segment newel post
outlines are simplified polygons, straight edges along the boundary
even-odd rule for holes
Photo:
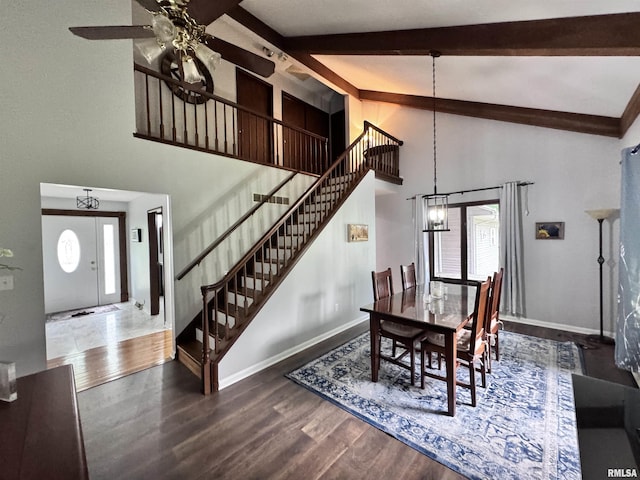
[[[208,291],[206,287],[201,287],[201,291],[203,300],[202,319],[202,330],[203,334],[202,345],[202,358],[201,371],[202,393],[206,395],[212,393],[211,374],[210,347],[209,346],[209,319],[208,296]]]

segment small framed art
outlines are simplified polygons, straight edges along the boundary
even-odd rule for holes
[[[536,239],[543,239],[547,240],[560,239],[564,239],[564,222],[536,222],[535,226],[536,234]]]
[[[348,242],[359,242],[368,241],[368,225],[364,224],[348,224]]]

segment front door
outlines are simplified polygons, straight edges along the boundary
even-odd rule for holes
[[[93,217],[58,215],[42,215],[42,224],[45,312],[50,313],[118,302],[120,301],[119,238],[118,219],[110,217]]]

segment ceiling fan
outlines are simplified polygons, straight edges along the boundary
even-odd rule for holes
[[[152,15],[152,25],[70,27],[69,30],[76,35],[86,39],[95,40],[122,39],[149,39],[136,43],[136,47],[149,63],[167,54],[172,54],[178,61],[180,79],[188,83],[199,83],[206,72],[199,71],[204,67],[212,73],[221,58],[264,77],[268,77],[273,74],[275,67],[274,62],[216,37],[205,33],[205,26],[212,22],[232,6],[235,2],[206,2],[194,0],[195,8],[189,8],[190,0],[135,0]]]

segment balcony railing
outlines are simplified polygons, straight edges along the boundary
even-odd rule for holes
[[[328,139],[308,131],[286,124],[279,120],[257,113],[228,100],[142,66],[135,63],[136,107],[136,136],[142,138],[259,163],[317,175],[323,174],[329,168]]]

